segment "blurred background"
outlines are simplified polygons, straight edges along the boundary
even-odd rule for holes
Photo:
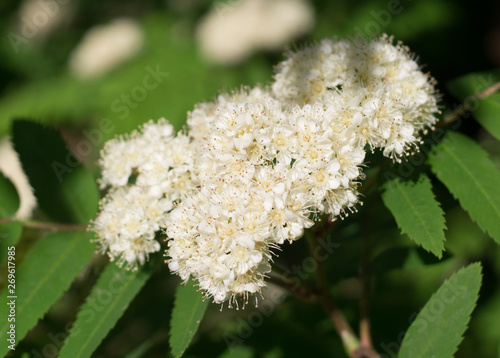
[[[21,219],[37,215],[35,201],[26,186],[7,139],[13,118],[26,118],[45,123],[57,129],[77,156],[98,176],[97,159],[104,142],[118,134],[128,133],[150,119],[166,118],[179,130],[196,103],[210,100],[223,90],[270,83],[274,67],[282,58],[283,50],[325,37],[362,35],[368,37],[386,33],[403,42],[414,52],[423,68],[434,76],[443,95],[443,106],[453,106],[456,102],[445,87],[448,81],[465,74],[500,67],[500,3],[496,1],[408,0],[325,1],[317,0],[22,0],[1,0],[0,10],[0,168],[15,181],[22,198]],[[395,249],[377,261],[372,308],[374,345],[384,356],[393,357],[411,320],[445,277],[467,262],[481,259],[485,267],[485,280],[479,304],[457,357],[498,357],[500,337],[500,258],[498,247],[475,226],[441,187],[436,187],[447,213],[447,249],[450,255],[440,263],[435,263],[400,236],[389,213],[382,210],[374,231],[379,249]],[[223,354],[229,344],[243,344],[239,357],[343,356],[342,348],[330,323],[318,306],[306,305],[273,287],[276,302],[268,311],[248,309],[244,313],[211,305],[194,343],[185,356],[194,357],[216,357]],[[177,277],[170,277],[166,266],[147,285],[96,353],[95,357],[164,357],[168,355],[168,323]],[[335,238],[342,246],[328,263],[331,283],[337,282],[336,293],[351,322],[356,322],[358,313],[359,283],[356,278],[360,254],[359,238],[363,228],[347,221],[339,225]],[[92,283],[92,272],[83,272],[81,278],[19,346],[18,352],[30,352],[27,356],[57,357],[57,350],[42,352],[50,343],[57,346],[50,332],[65,332]],[[276,260],[284,267],[300,267],[307,249],[304,242],[297,242]],[[483,134],[472,119],[461,128],[480,139],[498,163],[500,155],[497,141]],[[396,267],[405,267],[400,271],[390,271]],[[313,282],[310,274],[304,280]]]

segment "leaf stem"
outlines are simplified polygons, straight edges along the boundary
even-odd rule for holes
[[[35,229],[46,230],[61,231],[82,230],[86,229],[88,225],[55,223],[38,221],[34,220],[18,220],[11,218],[0,218],[0,224],[5,224],[9,223],[13,221],[18,221],[22,223],[24,227]]]

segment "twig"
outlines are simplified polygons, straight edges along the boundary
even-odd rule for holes
[[[476,99],[477,97],[478,99],[486,97],[500,90],[500,82],[498,82],[480,92],[476,95]]]
[[[449,124],[460,117],[471,109],[470,100],[460,105],[453,111],[444,116],[443,120],[436,126],[443,127]],[[486,97],[496,92],[500,91],[500,82],[496,82],[491,86],[478,93],[473,96],[474,98],[479,99]]]
[[[313,291],[313,290],[306,286],[301,282],[300,285],[295,285],[289,282],[281,276],[273,276],[268,277],[267,281],[280,287],[293,294],[299,298],[307,302],[311,302],[317,300],[317,293]]]

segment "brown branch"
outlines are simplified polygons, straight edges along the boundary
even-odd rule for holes
[[[500,82],[498,82],[480,92],[476,95],[476,98],[480,99],[488,96],[500,90]]]
[[[438,123],[437,127],[443,127],[449,124],[460,117],[471,109],[470,102],[471,101],[467,101],[460,105],[453,111],[444,116],[443,120],[439,123]],[[500,82],[498,82],[471,97],[478,99],[484,98],[496,92],[500,91]]]
[[[273,276],[268,277],[267,281],[275,285],[280,287],[293,294],[304,301],[309,302],[315,301],[317,298],[317,293],[302,283],[299,285],[295,285],[285,279],[281,276]]]

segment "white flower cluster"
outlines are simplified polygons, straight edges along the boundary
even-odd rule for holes
[[[69,64],[69,68],[72,74],[80,79],[90,79],[99,77],[107,73],[121,65],[139,53],[144,43],[144,35],[140,26],[136,21],[126,18],[117,18],[108,24],[95,26],[88,31],[84,36],[82,40],[70,55]]]
[[[217,1],[213,3],[212,10],[200,20],[196,32],[197,41],[203,55],[212,62],[220,64],[233,65],[243,62],[256,51],[280,49],[289,42],[298,37],[307,33],[314,26],[314,13],[313,8],[308,0],[231,0],[229,1]]]
[[[327,40],[288,54],[270,88],[243,89],[231,94],[220,95],[214,102],[200,104],[189,114],[187,133],[173,136],[171,127],[165,121],[147,125],[128,139],[118,139],[107,144],[102,153],[103,184],[115,187],[103,202],[102,212],[93,224],[102,244],[112,259],[118,257],[130,265],[143,262],[149,253],[160,250],[153,240],[155,231],[163,228],[168,237],[167,261],[171,270],[184,280],[197,279],[201,288],[218,304],[242,296],[246,303],[249,295],[260,291],[272,260],[271,251],[286,241],[294,242],[324,213],[334,217],[341,216],[358,202],[357,188],[366,148],[381,148],[386,156],[398,159],[417,144],[419,132],[435,123],[436,95],[431,78],[421,72],[406,48],[393,45],[391,39],[383,37],[369,42],[361,39],[349,41]],[[134,185],[129,182],[134,172],[137,176]]]
[[[230,97],[221,96],[216,104],[204,104],[194,111],[188,122],[194,129],[197,125],[208,130],[201,138],[197,139],[195,167],[200,181],[200,189],[192,196],[181,202],[169,215],[166,222],[166,231],[169,238],[169,267],[185,280],[192,276],[197,278],[201,287],[217,302],[223,302],[233,295],[244,295],[259,291],[264,284],[264,274],[270,270],[271,248],[286,241],[292,241],[301,237],[305,229],[311,227],[318,213],[327,212],[337,216],[346,207],[350,207],[357,202],[356,181],[360,174],[359,166],[364,158],[364,149],[351,146],[336,129],[335,118],[323,105],[286,106],[263,89],[256,88],[248,91],[243,90]]]
[[[164,118],[155,123],[146,123],[140,132],[134,132],[129,138],[119,138],[107,142],[101,153],[100,165],[102,169],[101,187],[112,186],[111,190],[101,203],[101,212],[92,224],[92,228],[96,233],[102,250],[107,252],[111,260],[118,259],[119,264],[134,269],[140,264],[144,264],[149,254],[160,250],[160,245],[154,234],[162,228],[167,216],[176,202],[192,192],[193,188],[199,184],[193,174],[193,151],[189,137],[181,133],[174,136],[174,129]]]
[[[343,123],[346,137],[362,148],[367,144],[373,149],[382,147],[384,155],[397,160],[411,149],[419,140],[419,132],[433,126],[437,120],[434,114],[438,111],[437,102],[438,98],[434,86],[434,81],[429,75],[422,72],[409,49],[401,44],[394,46],[391,39],[385,35],[371,41],[360,38],[351,41],[326,39],[315,45],[306,47],[298,51],[289,53],[287,59],[279,65],[279,71],[272,86],[273,94],[282,101],[290,101],[301,104],[306,103],[321,103],[336,113],[338,124]]]

